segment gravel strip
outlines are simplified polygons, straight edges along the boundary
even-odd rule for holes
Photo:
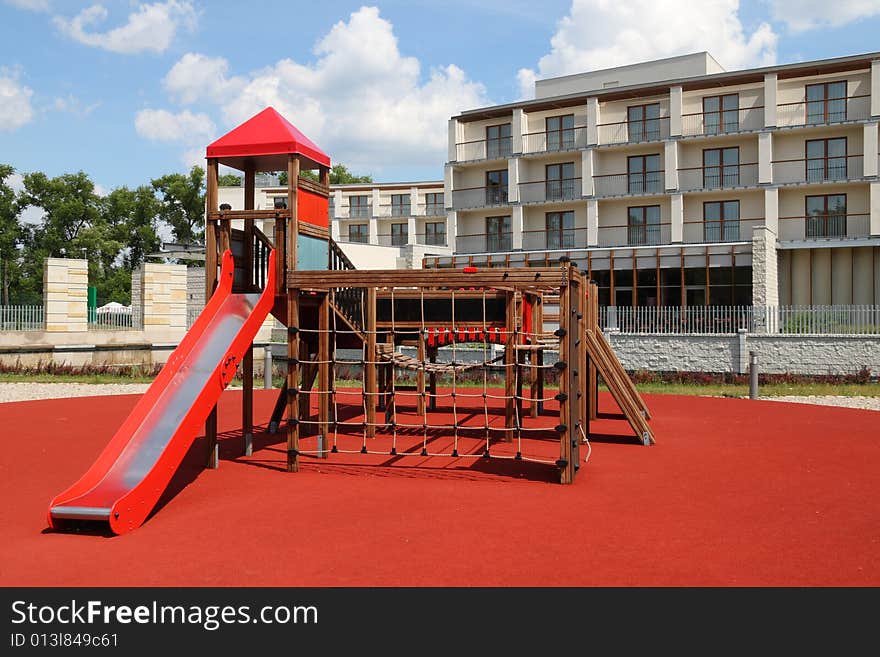
[[[759,397],[760,400],[775,401],[781,402],[810,404],[834,406],[856,408],[866,410],[880,411],[880,397],[852,396],[794,396],[772,397]]]

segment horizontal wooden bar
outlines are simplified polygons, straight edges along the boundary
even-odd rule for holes
[[[484,269],[472,273],[459,270],[369,270],[313,271],[296,270],[288,272],[288,288],[319,289],[350,287],[413,287],[436,288],[502,287],[533,290],[551,290],[566,286],[568,277],[564,267],[548,268]]]

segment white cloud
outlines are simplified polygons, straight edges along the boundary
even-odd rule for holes
[[[144,109],[137,113],[135,119],[135,128],[139,135],[152,141],[180,142],[185,143],[196,143],[210,139],[215,134],[215,125],[207,115],[203,113],[195,114],[188,110],[175,114],[166,110]]]
[[[22,9],[39,12],[48,12],[50,8],[49,0],[5,0],[6,4]]]
[[[880,3],[876,0],[838,0],[832,3],[825,0],[770,0],[772,15],[774,19],[785,24],[791,31],[798,32],[823,27],[839,27],[859,19],[880,15]]]
[[[748,35],[739,19],[739,0],[705,0],[699,3],[688,0],[626,0],[573,0],[569,14],[560,21],[551,42],[551,51],[539,60],[537,70],[521,69],[517,75],[523,96],[532,96],[534,79],[582,72],[706,50],[710,52],[728,71],[775,63],[777,37],[770,25],[763,22]]]
[[[19,215],[21,222],[35,225],[40,224],[44,215],[44,210],[36,206],[31,205],[24,207]],[[7,177],[5,181],[16,194],[20,193],[24,188],[23,176],[16,172]]]
[[[0,68],[0,131],[13,131],[31,121],[34,115],[34,111],[31,104],[32,90],[18,81],[18,73]]]
[[[54,111],[65,112],[69,113],[77,117],[83,118],[89,115],[102,104],[100,101],[86,105],[78,98],[71,94],[63,97],[56,97],[53,101],[51,107]]]
[[[57,15],[53,20],[62,33],[83,44],[119,53],[130,54],[145,51],[164,52],[170,45],[179,28],[194,31],[197,19],[196,12],[190,0],[166,0],[165,2],[141,3],[128,17],[126,24],[109,30],[105,32],[87,31],[87,29],[106,19],[109,13],[102,5],[94,5],[84,9],[70,20]]]
[[[453,65],[432,69],[423,80],[419,60],[401,54],[392,24],[374,7],[362,7],[345,21],[339,21],[314,46],[315,61],[303,64],[287,58],[245,76],[229,77],[227,60],[193,53],[185,54],[162,81],[171,94],[185,103],[208,101],[218,105],[228,126],[236,125],[271,105],[332,156],[334,161],[343,162],[355,171],[376,174],[385,166],[438,166],[446,160],[447,118],[463,110],[489,104],[484,86],[472,80],[461,69]]]

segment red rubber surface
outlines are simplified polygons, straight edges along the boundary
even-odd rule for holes
[[[571,487],[552,483],[556,469],[541,465],[469,459],[336,455],[325,461],[304,457],[301,473],[284,473],[285,446],[273,437],[256,435],[254,457],[240,459],[240,392],[227,391],[220,401],[221,458],[219,471],[202,471],[204,442],[197,440],[159,510],[138,530],[119,537],[51,533],[45,525],[46,502],[93,461],[137,400],[136,395],[0,404],[3,450],[0,471],[2,540],[0,544],[0,585],[190,585],[387,586],[432,585],[783,586],[880,586],[880,517],[876,481],[880,466],[880,413],[850,409],[696,397],[647,396],[658,444],[648,448],[633,442],[623,419],[605,418],[593,423],[593,454]],[[266,422],[276,393],[257,390],[255,418]],[[599,406],[610,411],[613,401],[603,393]],[[388,438],[378,438],[369,447],[389,447]],[[533,445],[535,453],[552,444]]]

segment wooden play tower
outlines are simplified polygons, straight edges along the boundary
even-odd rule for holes
[[[530,439],[558,442],[558,458],[540,461],[557,466],[561,483],[572,483],[580,465],[579,445],[589,439],[589,422],[596,417],[600,375],[641,443],[653,443],[647,409],[598,327],[597,290],[583,274],[565,258],[554,267],[520,269],[402,270],[358,271],[330,237],[328,218],[330,158],[274,109],[267,108],[207,147],[206,290],[209,295],[216,286],[220,257],[229,249],[235,260],[234,290],[253,293],[265,288],[268,254],[275,249],[275,302],[271,313],[287,327],[287,375],[269,425],[287,430],[287,471],[296,472],[303,457],[327,458],[335,452],[464,458],[500,458],[507,446],[510,459],[529,460],[524,447]],[[255,174],[287,171],[287,200],[270,209],[255,209]],[[244,172],[244,207],[221,209],[217,192],[220,164]],[[241,361],[243,384],[242,422],[246,453],[251,453],[253,430],[253,345]],[[210,467],[217,467],[217,416],[215,407],[206,423]],[[354,392],[341,383],[340,371],[357,368],[360,385]],[[466,373],[474,380],[473,369],[482,375],[482,391],[462,387]],[[451,440],[451,448],[442,454],[431,452],[439,436]],[[560,309],[552,318],[542,311],[548,298]],[[445,419],[437,419],[438,403],[447,405]],[[379,435],[390,436],[390,442],[378,451]],[[315,439],[314,448],[303,446],[306,437]],[[354,450],[346,444],[356,436],[359,443]],[[314,171],[317,181],[300,174]]]

